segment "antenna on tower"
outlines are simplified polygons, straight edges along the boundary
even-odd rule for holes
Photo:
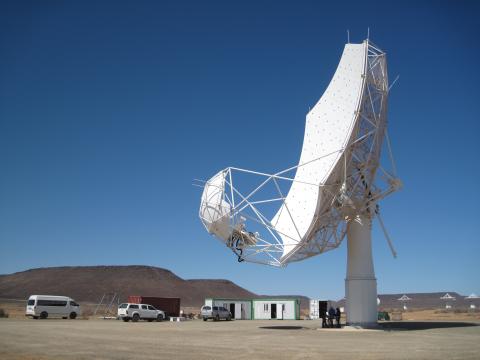
[[[349,29],[347,29],[347,43],[350,44],[350,36]]]
[[[347,260],[346,293],[347,325],[374,326],[377,321],[377,287],[372,258],[371,227],[373,219],[377,217],[394,258],[396,253],[376,205],[382,199],[401,188],[401,182],[397,177],[386,130],[387,126],[388,77],[386,53],[368,41],[370,32],[368,27],[368,39],[359,44],[346,44],[338,69],[321,99],[308,111],[305,129],[305,139],[298,164],[274,173],[259,172],[235,167],[226,167],[205,182],[200,204],[199,216],[206,230],[217,238],[235,254],[239,262],[252,262],[281,267],[338,248],[343,240],[347,239]],[[382,144],[385,136],[394,173],[387,172],[380,164]],[[227,153],[224,143],[213,137],[207,139],[218,152]],[[346,99],[342,104],[342,116],[337,110],[335,95]],[[385,176],[376,176],[378,168]],[[331,135],[326,142],[326,133]]]
[[[368,26],[367,29],[367,40],[369,40],[370,30]]]

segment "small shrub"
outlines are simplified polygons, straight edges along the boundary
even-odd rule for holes
[[[0,308],[0,318],[8,318],[9,316],[9,314],[2,308]]]
[[[87,320],[92,316],[93,316],[93,310],[92,310],[89,308],[83,308],[81,314],[80,319]]]

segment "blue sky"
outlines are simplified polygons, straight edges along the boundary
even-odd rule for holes
[[[400,73],[400,80],[390,93],[389,128],[403,190],[382,201],[382,214],[400,256],[394,260],[376,222],[373,231],[374,257],[379,293],[445,290],[480,294],[479,267],[480,242],[478,231],[480,129],[478,111],[480,73],[479,6],[474,2],[357,2],[275,1],[233,2],[191,1],[130,2],[4,1],[0,9],[0,273],[10,273],[36,267],[68,265],[143,264],[164,267],[185,278],[227,278],[259,294],[297,294],[322,298],[343,298],[346,261],[346,241],[336,250],[281,269],[237,262],[233,254],[205,232],[197,216],[201,190],[191,185],[194,178],[206,179],[228,165],[270,172],[295,164],[300,156],[306,112],[319,98],[333,75],[349,31],[351,42],[362,42],[369,26],[371,39],[388,53],[390,79]]]

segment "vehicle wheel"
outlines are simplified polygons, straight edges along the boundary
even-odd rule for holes
[[[231,321],[232,318],[230,314],[229,314],[226,319],[227,321]]]
[[[217,314],[214,319],[215,321],[219,321],[220,319],[219,315]]]
[[[37,320],[38,318],[39,320],[39,316],[33,316],[33,319]]]
[[[45,312],[41,312],[40,317],[42,319],[46,319],[48,317],[48,313],[44,311]]]
[[[160,313],[157,317],[157,322],[162,322],[164,319],[163,315],[161,314]]]
[[[205,317],[204,316],[203,321],[207,321],[208,319],[209,318]]]
[[[75,319],[77,316],[78,315],[74,312],[72,312],[71,314],[70,312],[69,318],[71,319]]]
[[[134,322],[138,322],[138,321],[140,318],[138,314],[134,314],[132,318],[133,323]]]

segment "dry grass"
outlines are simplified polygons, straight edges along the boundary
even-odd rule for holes
[[[406,311],[402,313],[403,320],[426,321],[467,321],[480,322],[480,312],[476,311],[459,310],[445,311],[441,309],[431,309],[427,310]]]
[[[24,318],[25,316],[25,302],[24,300],[20,301],[14,300],[10,300],[12,301],[6,301],[0,302],[0,308],[11,318]]]

